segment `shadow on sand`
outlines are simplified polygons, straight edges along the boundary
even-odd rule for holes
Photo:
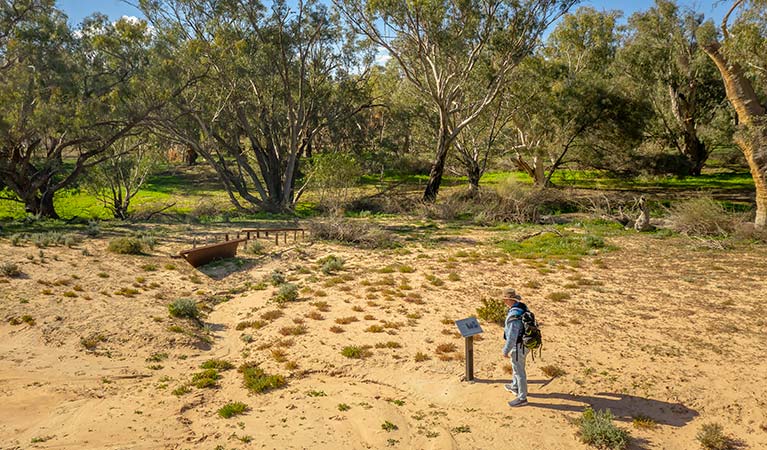
[[[674,403],[623,394],[609,393],[598,393],[591,396],[559,393],[528,393],[529,406],[560,411],[581,412],[587,406],[591,406],[594,410],[609,409],[618,421],[631,422],[635,416],[643,415],[649,417],[659,424],[667,425],[675,427],[682,427],[698,416],[698,412],[679,403]],[[561,400],[579,404],[568,404],[545,402],[536,402],[540,400]]]

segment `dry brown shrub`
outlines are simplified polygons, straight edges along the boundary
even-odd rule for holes
[[[347,244],[352,244],[364,248],[392,248],[398,246],[398,241],[392,234],[373,224],[365,222],[336,217],[332,217],[322,221],[313,221],[309,223],[308,227],[311,234],[314,239],[334,241]]]
[[[737,224],[743,221],[743,217],[730,213],[719,203],[710,197],[704,196],[678,202],[671,208],[669,217],[670,229],[691,236],[726,236],[732,234]]]

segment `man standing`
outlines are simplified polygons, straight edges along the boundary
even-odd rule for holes
[[[506,341],[503,351],[503,358],[510,357],[513,373],[511,384],[504,385],[505,389],[510,392],[517,395],[517,398],[507,403],[512,407],[522,406],[527,404],[527,381],[525,367],[525,363],[528,350],[522,343],[520,337],[523,330],[522,316],[527,309],[526,305],[520,301],[522,297],[513,289],[506,289],[504,292],[504,302],[509,309],[505,320],[504,335]]]

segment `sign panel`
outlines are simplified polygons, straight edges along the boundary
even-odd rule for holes
[[[477,319],[473,317],[468,318],[455,321],[456,326],[458,327],[459,331],[463,337],[467,337],[479,334],[483,332]]]

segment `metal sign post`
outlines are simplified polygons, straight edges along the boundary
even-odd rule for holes
[[[473,336],[483,332],[476,318],[471,317],[469,318],[454,321],[461,334],[465,339],[465,356],[466,366],[465,381],[474,381],[474,369],[473,346]]]

